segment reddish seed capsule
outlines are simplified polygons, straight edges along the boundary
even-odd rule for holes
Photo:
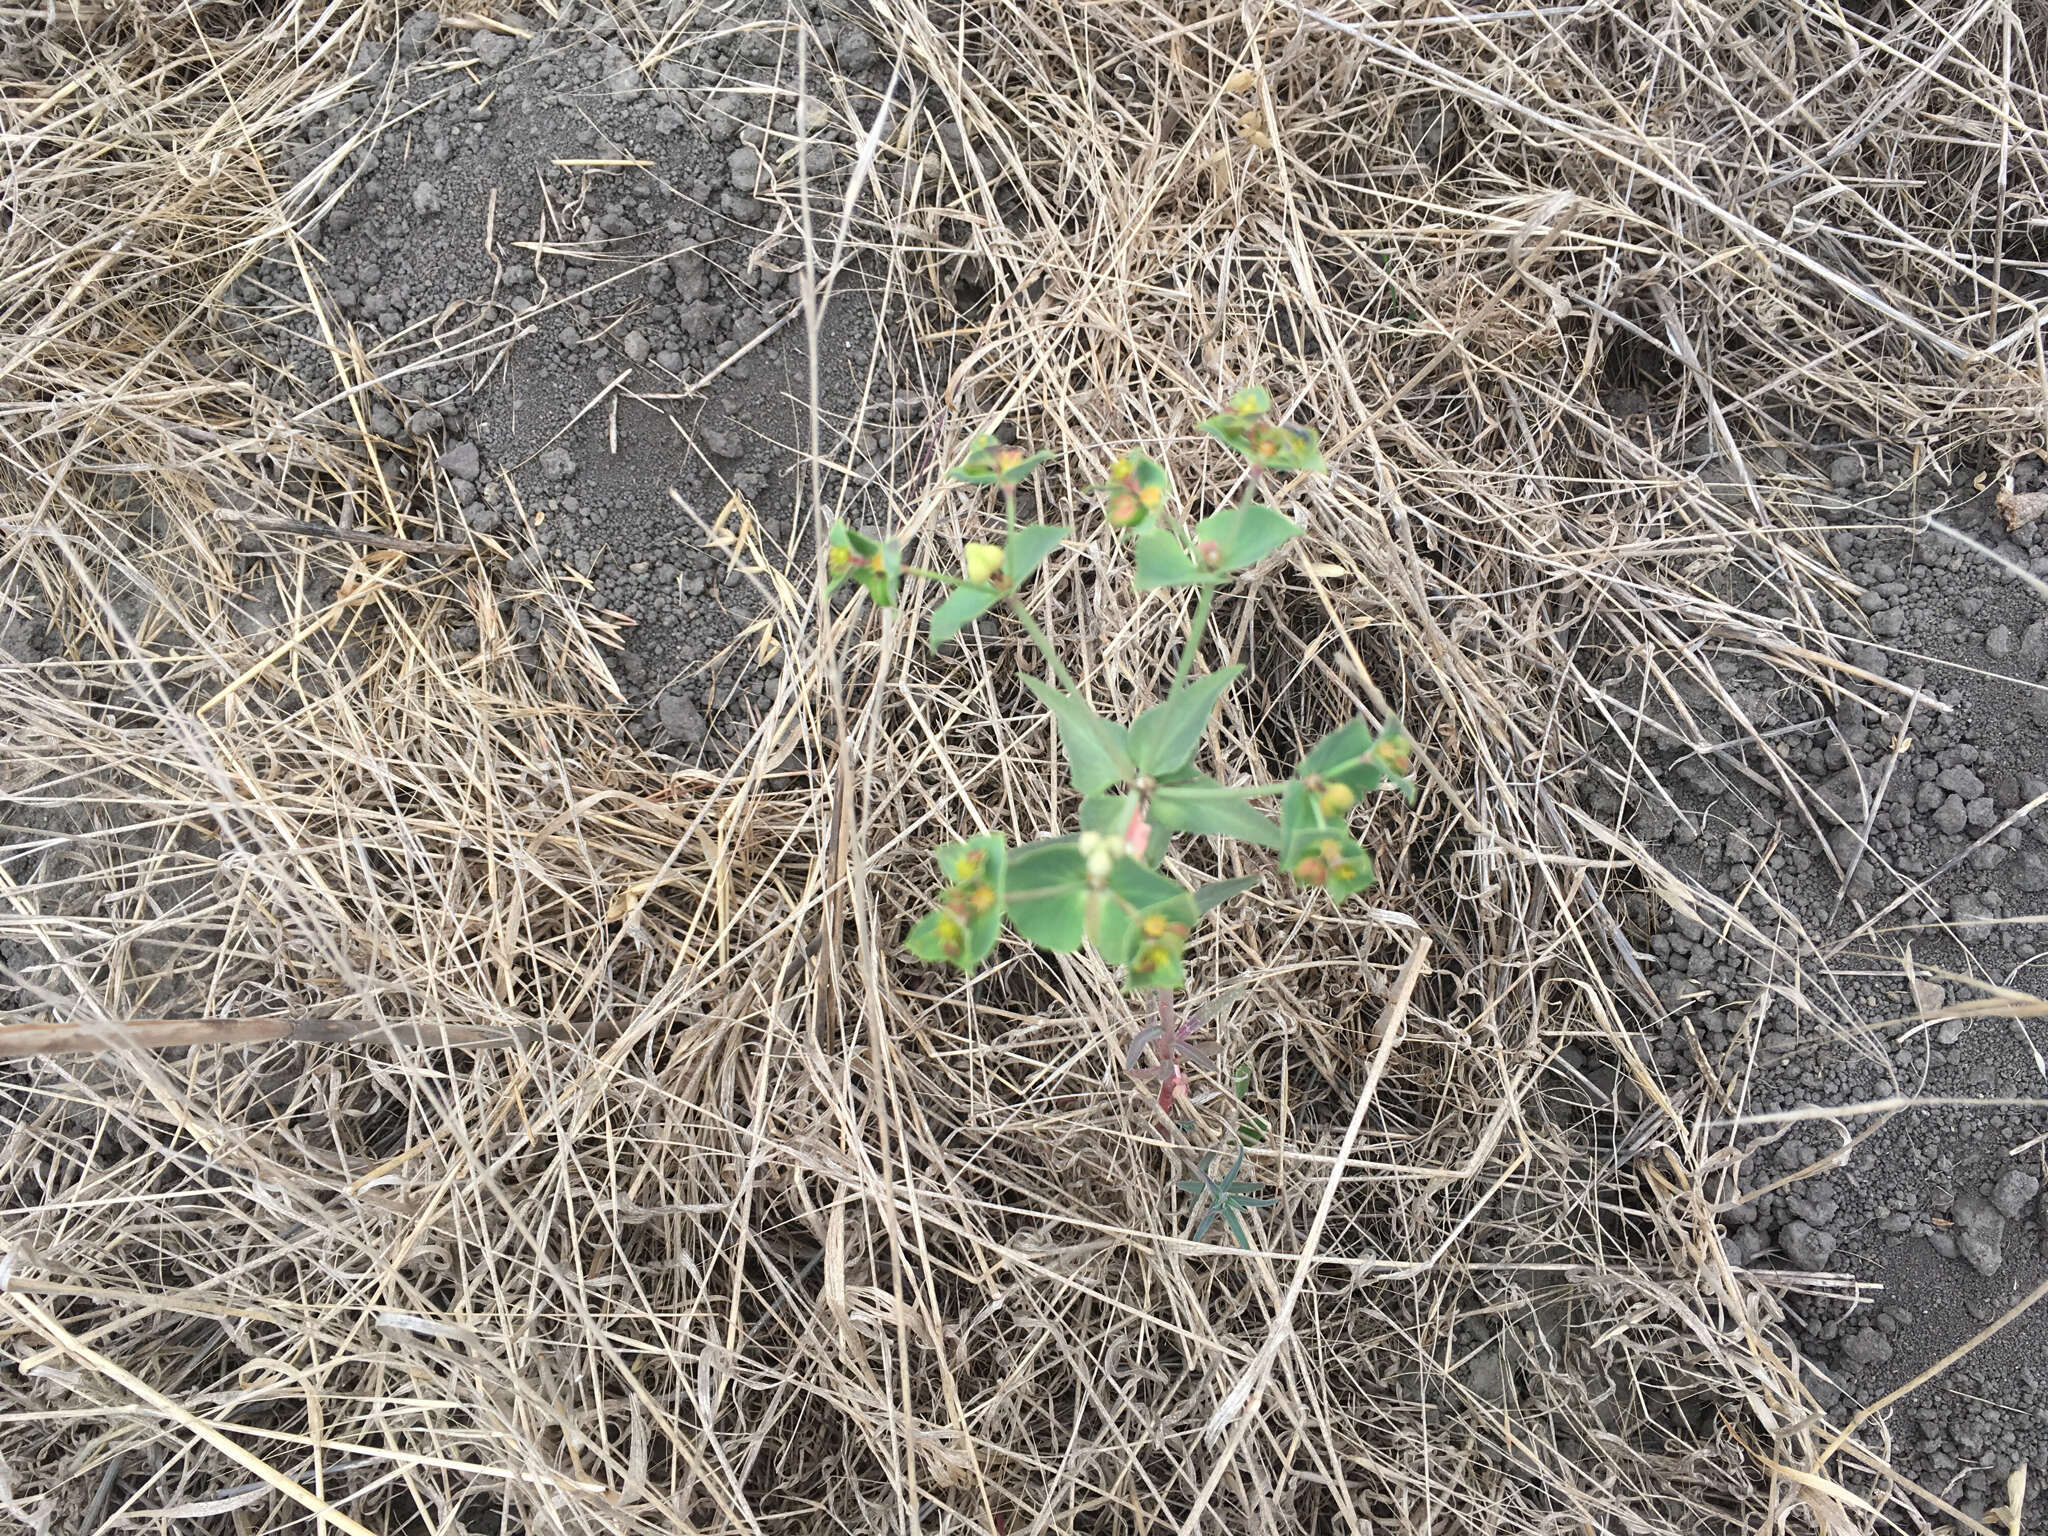
[[[1328,867],[1324,860],[1313,855],[1309,855],[1300,860],[1294,867],[1293,873],[1298,880],[1306,884],[1319,885],[1324,884],[1328,877]]]

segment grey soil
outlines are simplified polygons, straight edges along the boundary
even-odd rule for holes
[[[1724,1246],[1736,1266],[1774,1272],[1817,1399],[1839,1419],[1911,1380],[2017,1304],[2048,1276],[2041,1194],[2048,1132],[2048,1020],[2000,1014],[1924,1023],[1913,1016],[1978,997],[1989,984],[2037,994],[2048,977],[2039,921],[2048,908],[2048,759],[2048,600],[2023,574],[2048,575],[2048,524],[2008,530],[1988,494],[1903,477],[1904,456],[1839,446],[1814,453],[1815,494],[1837,525],[1826,545],[1850,587],[1818,615],[1853,665],[1936,702],[1851,678],[1849,691],[1796,687],[1729,647],[1714,667],[1721,687],[1776,750],[1783,776],[1702,683],[1679,683],[1675,698],[1634,671],[1613,675],[1615,763],[1624,737],[1670,793],[1618,801],[1621,773],[1588,789],[1588,809],[1622,819],[1681,876],[1737,905],[1762,938],[1669,910],[1637,942],[1647,979],[1666,1009],[1651,1052],[1667,1083],[1711,1076],[1708,1114],[1778,1112],[1907,1096],[1965,1101],[1901,1114],[1754,1125],[1734,1134]],[[1892,1411],[1898,1469],[1977,1519],[2002,1505],[2015,1466],[2048,1467],[2048,1317],[2034,1310]],[[1789,624],[1776,592],[1722,594]],[[2040,482],[2039,461],[2023,461],[2015,475],[2022,492]]]
[[[359,403],[411,517],[491,540],[511,558],[506,591],[545,567],[614,616],[612,672],[642,742],[694,754],[710,739],[738,743],[774,685],[779,664],[757,624],[766,569],[810,559],[810,341],[800,299],[804,250],[791,203],[773,196],[806,173],[816,224],[837,216],[857,124],[889,74],[858,24],[818,15],[831,56],[810,55],[800,152],[793,33],[780,10],[749,2],[676,32],[644,75],[608,17],[569,5],[556,25],[499,10],[526,39],[415,13],[391,51],[357,58],[362,84],[315,126],[289,176],[314,175],[352,135],[386,124],[329,176],[345,188],[311,236],[331,328],[365,352],[376,379]],[[857,270],[841,273],[818,337],[821,471],[815,500],[841,506],[903,453],[921,452],[922,392],[901,389]],[[238,295],[279,374],[266,382],[355,422],[288,253],[279,252]],[[556,609],[514,597],[505,616],[522,657],[531,661]]]

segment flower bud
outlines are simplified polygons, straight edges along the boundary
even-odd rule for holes
[[[982,543],[968,542],[964,548],[964,567],[968,581],[979,584],[986,584],[1001,570],[1004,559],[1003,547]]]
[[[1324,816],[1329,817],[1337,816],[1350,809],[1355,802],[1355,796],[1348,786],[1340,783],[1329,783],[1318,794],[1318,806]]]

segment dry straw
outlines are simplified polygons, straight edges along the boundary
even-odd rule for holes
[[[1,947],[24,1021],[317,1019],[289,1041],[21,1060],[0,1067],[7,1271],[0,1297],[0,1507],[35,1530],[1616,1532],[1865,1530],[1897,1492],[1874,1422],[1846,1441],[1812,1415],[1771,1289],[1728,1269],[1714,1233],[1729,1106],[1657,1081],[1641,1048],[1644,893],[1682,894],[1607,814],[1582,808],[1591,720],[1643,729],[1602,686],[1621,670],[1725,697],[1715,658],[1760,654],[1804,689],[1868,688],[1815,617],[1832,572],[1797,446],[1826,431],[1893,444],[1927,470],[2014,448],[2044,424],[2040,309],[2007,270],[2016,222],[2044,206],[2039,41],[2005,5],[1416,4],[1200,11],[1121,1],[886,9],[869,23],[904,60],[892,103],[834,98],[871,135],[849,219],[830,185],[787,184],[786,218],[953,371],[899,468],[887,520],[949,544],[982,514],[928,465],[1001,416],[1062,456],[1061,499],[1130,443],[1173,459],[1196,500],[1231,489],[1191,423],[1251,379],[1323,434],[1340,474],[1297,491],[1311,537],[1215,628],[1216,646],[1253,667],[1215,741],[1223,771],[1268,781],[1339,719],[1398,708],[1426,749],[1423,809],[1371,824],[1388,880],[1377,907],[1336,915],[1271,883],[1198,942],[1190,964],[1276,1133],[1247,1165],[1278,1194],[1248,1254],[1190,1242],[1176,1156],[1120,1068],[1133,1008],[1094,962],[1011,952],[970,990],[900,956],[924,846],[979,829],[1025,838],[1059,827],[1054,743],[1017,701],[1009,637],[983,636],[993,667],[926,656],[910,619],[819,612],[794,571],[768,635],[790,658],[769,720],[728,772],[668,772],[626,745],[606,712],[594,622],[571,587],[398,494],[361,425],[376,388],[375,348],[335,335],[354,393],[340,412],[295,412],[252,386],[228,326],[230,286],[266,250],[314,277],[318,166],[293,143],[383,16],[359,7],[130,4],[2,9],[0,248]],[[1106,538],[1042,583],[1050,619],[1103,707],[1132,707],[1174,626],[1094,570]],[[521,655],[494,599],[515,594],[549,614],[542,652]],[[679,18],[623,5],[624,38],[651,57]],[[788,70],[819,93],[816,38],[789,27]],[[838,510],[820,422],[819,517]]]

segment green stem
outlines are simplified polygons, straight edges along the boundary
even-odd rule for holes
[[[1079,690],[1047,636],[1028,610],[1016,596],[1012,595],[1006,599],[1008,606],[1040,650],[1060,687],[1068,693],[1078,696]]]
[[[1201,588],[1187,638],[1175,674],[1169,696],[1179,691],[1187,682],[1195,656],[1204,633],[1216,589],[1213,584],[1204,584]]]
[[[904,576],[913,576],[936,581],[954,588],[973,585],[964,578],[930,570],[920,567],[906,566],[901,569]]]
[[[1006,537],[1014,538],[1017,530],[1017,489],[1013,486],[1003,486],[1006,515]]]

